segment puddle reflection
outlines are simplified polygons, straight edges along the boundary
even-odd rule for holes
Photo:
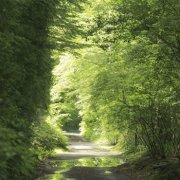
[[[51,169],[55,168],[57,169],[54,173],[38,179],[39,180],[72,180],[74,179],[69,179],[63,176],[63,173],[68,173],[69,170],[73,167],[90,167],[107,168],[115,167],[123,163],[123,160],[118,158],[106,157],[101,158],[99,157],[95,157],[93,158],[84,158],[72,160],[66,160],[52,161],[49,168]],[[108,174],[112,173],[110,172],[112,171],[107,170],[103,173]]]
[[[97,157],[95,158],[85,158],[74,160],[67,160],[59,161],[55,162],[54,167],[69,168],[76,166],[85,167],[114,167],[118,165],[123,163],[124,162],[120,159],[116,158],[108,158],[110,157],[103,158],[105,157],[101,158]]]

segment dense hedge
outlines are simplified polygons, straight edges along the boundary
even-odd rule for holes
[[[73,8],[76,9],[76,5],[70,1],[61,1],[55,0],[51,1],[45,0],[29,0],[25,1],[13,0],[0,0],[0,84],[0,166],[1,171],[0,175],[0,179],[22,179],[29,174],[35,164],[34,158],[36,154],[44,154],[40,151],[50,151],[56,146],[65,147],[65,141],[60,132],[50,125],[45,122],[45,115],[48,111],[49,99],[49,91],[51,84],[51,71],[54,63],[52,60],[51,55],[52,49],[58,46],[57,48],[62,49],[59,44],[63,44],[63,48],[66,47],[64,40],[71,37],[64,36],[61,42],[56,40],[57,43],[55,47],[55,33],[53,33],[53,26],[58,25],[66,29],[68,25],[71,26],[69,15],[69,9]],[[46,144],[48,129],[53,134],[48,138],[52,144]],[[50,139],[57,139],[51,141]]]

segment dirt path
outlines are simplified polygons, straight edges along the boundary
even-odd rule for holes
[[[122,159],[119,158],[117,154],[112,153],[106,149],[102,148],[97,145],[93,143],[88,142],[84,139],[82,137],[79,133],[65,133],[69,138],[69,147],[68,145],[69,152],[58,153],[56,156],[48,160],[46,167],[45,174],[40,178],[37,179],[40,180],[94,180],[131,180],[129,176],[123,173],[116,174],[115,167],[123,163]]]

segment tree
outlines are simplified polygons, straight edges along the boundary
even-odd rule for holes
[[[77,72],[74,79],[76,84],[75,88],[79,98],[78,102],[82,116],[82,122],[86,137],[93,138],[106,135],[110,142],[114,144],[122,141],[126,148],[136,148],[137,144],[145,146],[153,158],[163,158],[172,155],[178,156],[179,146],[178,138],[179,136],[178,130],[179,125],[178,121],[179,93],[179,85],[178,81],[180,73],[177,67],[179,66],[178,53],[178,39],[179,33],[176,26],[178,14],[179,4],[174,2],[169,6],[169,1],[165,2],[160,0],[154,1],[137,1],[125,0],[117,1],[113,5],[110,1],[108,5],[99,3],[96,8],[105,7],[86,20],[90,27],[87,31],[87,39],[103,50],[98,49],[89,51],[88,55],[84,55],[78,60],[82,63],[77,63]],[[132,142],[130,147],[125,141],[127,138]],[[97,53],[90,53],[94,51]]]
[[[72,47],[75,43],[71,42],[71,40],[79,30],[75,30],[76,25],[72,25],[75,21],[75,14],[80,8],[79,4],[81,1],[72,2],[68,0],[58,1],[60,0],[54,0],[50,2],[46,0],[34,0],[22,1],[16,0],[12,1],[8,0],[0,0],[0,7],[1,10],[0,15],[1,19],[0,26],[0,107],[0,141],[1,139],[0,150],[1,168],[2,172],[0,176],[0,179],[24,179],[28,175],[34,166],[34,157],[37,152],[33,151],[33,144],[35,136],[40,134],[34,132],[34,127],[42,126],[42,120],[48,109],[51,80],[51,73],[54,62],[52,58],[52,49],[61,49],[61,53],[66,47]],[[61,33],[58,37],[55,33],[55,29],[60,29],[56,32]],[[42,127],[48,127],[46,124]],[[59,46],[60,44],[64,46]]]

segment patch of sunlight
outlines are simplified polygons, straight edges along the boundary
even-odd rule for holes
[[[73,180],[75,179],[70,179],[65,177],[61,174],[51,174],[53,175],[49,175],[44,179],[49,180]]]
[[[66,136],[70,136],[79,137],[81,136],[80,132],[68,132],[64,131],[64,133]]]
[[[103,173],[108,174],[112,174],[112,172],[110,171],[106,171]]]
[[[65,152],[66,150],[60,148],[56,148],[55,150],[54,148],[54,153],[56,154],[60,154]]]
[[[75,179],[71,179],[64,177],[62,173],[64,173],[68,171],[70,169],[65,169],[63,170],[59,170],[54,172],[54,174],[47,175],[44,179],[45,180],[73,180]]]
[[[73,146],[73,149],[81,150],[94,149],[94,147],[92,146],[80,145],[77,145]]]

